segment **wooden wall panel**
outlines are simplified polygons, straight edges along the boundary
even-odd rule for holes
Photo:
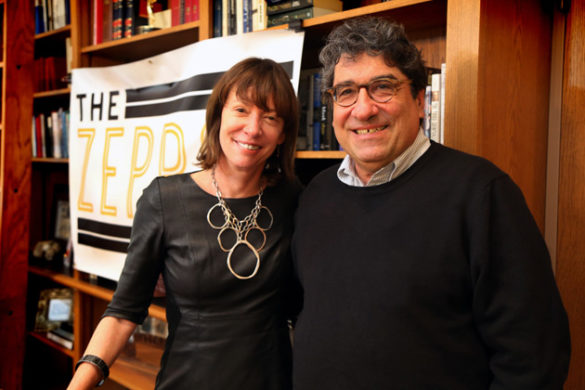
[[[32,1],[5,0],[5,14],[4,49],[3,91],[2,142],[2,209],[0,252],[0,355],[2,359],[0,366],[0,389],[17,389],[21,387],[25,340],[25,306],[28,265],[28,227],[30,204],[32,96],[33,88],[32,73],[34,45],[33,41],[34,25]]]
[[[488,158],[511,176],[520,187],[539,226],[543,230],[544,220],[548,102],[552,16],[542,8],[541,2],[533,0],[449,0],[448,5],[447,32],[447,51],[445,143],[458,149]]]
[[[585,113],[585,0],[573,0],[567,19],[566,32],[562,112],[561,117],[561,139],[559,185],[557,256],[556,276],[569,317],[572,343],[572,354],[570,371],[565,390],[585,390]]]

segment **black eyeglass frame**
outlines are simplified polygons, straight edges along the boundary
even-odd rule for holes
[[[342,107],[349,107],[356,103],[359,96],[359,92],[361,88],[365,88],[367,93],[370,98],[376,102],[381,103],[386,103],[390,101],[397,93],[403,85],[410,84],[411,80],[407,79],[403,80],[399,80],[388,78],[384,78],[380,79],[376,79],[372,80],[365,84],[345,84],[332,87],[325,90],[325,93],[331,96],[332,100],[338,105]],[[370,92],[370,87],[374,84],[381,81],[388,81],[395,84],[393,91],[387,99],[379,100],[373,96]],[[341,87],[348,87],[353,86],[357,87],[357,92],[355,96],[355,100],[349,104],[342,104],[338,102],[337,97],[336,90]]]

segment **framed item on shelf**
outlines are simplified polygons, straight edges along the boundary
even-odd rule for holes
[[[39,295],[34,330],[36,332],[46,332],[58,328],[63,323],[67,323],[72,321],[73,293],[71,288],[53,288],[42,290]]]

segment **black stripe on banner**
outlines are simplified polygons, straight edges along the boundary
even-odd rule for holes
[[[197,75],[185,80],[164,84],[155,85],[136,89],[126,89],[126,103],[130,103],[144,101],[169,98],[191,92],[205,90],[211,90],[224,72],[217,72]],[[290,78],[292,78],[293,64],[293,60],[279,64],[285,69]]]
[[[127,253],[129,242],[124,242],[111,240],[87,234],[82,233],[78,233],[78,243],[80,244],[111,251],[123,253]]]
[[[204,90],[211,90],[217,81],[224,72],[215,72],[217,73],[212,73],[197,75],[185,80],[135,89],[126,89],[126,101],[127,103],[160,99],[169,98],[190,92]]]
[[[83,218],[78,218],[77,221],[78,230],[83,230],[104,235],[127,239],[131,238],[130,237],[131,231],[131,227],[129,226],[111,224]]]
[[[157,116],[183,111],[189,111],[205,109],[210,95],[198,95],[196,96],[189,96],[176,100],[168,102],[160,103],[147,104],[136,106],[126,106],[125,113],[125,118],[137,118],[142,117]]]

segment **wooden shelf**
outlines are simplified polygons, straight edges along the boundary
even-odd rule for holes
[[[67,87],[69,88],[64,88],[55,90],[36,92],[32,95],[34,99],[49,98],[69,95],[71,91],[71,88]]]
[[[39,276],[41,276],[54,281],[60,284],[77,290],[88,295],[107,301],[111,301],[114,291],[110,289],[95,285],[71,276],[65,275],[65,274],[35,266],[29,266],[29,272]],[[166,315],[165,310],[163,307],[155,305],[151,305],[148,311],[150,316],[166,321]]]
[[[55,349],[60,351],[64,354],[72,358],[72,360],[75,356],[73,350],[68,349],[53,341],[49,339],[42,333],[31,331],[32,332],[28,332],[28,335],[33,338]]]
[[[147,364],[137,359],[132,359],[120,356],[110,368],[110,379],[126,387],[133,389],[149,389],[153,388],[159,368]]]
[[[61,164],[66,164],[70,161],[66,158],[57,158],[37,157],[33,157],[32,160],[33,163],[42,163]]]
[[[67,25],[58,29],[48,31],[35,35],[34,39],[37,41],[47,39],[51,39],[60,40],[70,35],[71,31],[71,25]]]
[[[295,157],[298,159],[343,159],[346,154],[344,151],[297,151]]]
[[[134,36],[88,46],[81,48],[81,53],[115,59],[116,61],[127,62],[134,61],[172,50],[186,45],[198,41],[199,35],[200,21],[195,21],[172,27]]]

